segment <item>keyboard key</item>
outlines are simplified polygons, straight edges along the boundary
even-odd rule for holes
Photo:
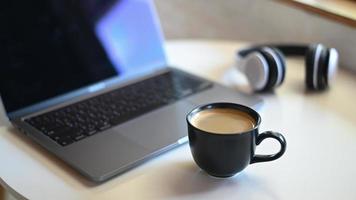
[[[76,141],[78,141],[85,138],[86,136],[82,134],[80,134],[75,136],[72,138]]]
[[[102,123],[99,127],[98,125],[98,129],[102,131],[103,130],[110,128],[112,126],[108,123]]]
[[[96,131],[98,130],[94,129],[89,131],[86,133],[88,136],[94,135],[94,134],[98,132]]]
[[[63,146],[66,146],[74,142],[71,138],[62,138],[56,141],[58,142],[58,143]]]

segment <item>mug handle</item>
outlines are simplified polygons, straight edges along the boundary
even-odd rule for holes
[[[259,162],[263,162],[272,161],[277,159],[281,157],[285,152],[287,143],[283,135],[279,133],[270,131],[266,131],[258,135],[256,141],[256,145],[259,145],[263,140],[267,138],[271,138],[275,139],[280,143],[281,147],[279,152],[271,155],[254,155],[254,156],[251,161],[250,164]]]

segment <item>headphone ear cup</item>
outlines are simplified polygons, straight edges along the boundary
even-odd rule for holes
[[[307,88],[315,90],[324,90],[330,85],[330,81],[336,73],[338,66],[338,52],[334,48],[329,49],[321,44],[317,44],[310,47],[306,54],[306,82]]]
[[[268,64],[269,70],[268,80],[264,88],[263,88],[259,91],[266,91],[273,90],[277,84],[279,73],[278,65],[279,59],[274,50],[268,47],[265,47],[261,49],[260,52],[265,58]]]
[[[249,54],[244,58],[242,63],[240,67],[239,67],[241,71],[245,74],[249,83],[249,84],[254,91],[261,91],[266,85],[268,81],[269,72],[269,68],[268,63],[266,59],[259,51],[256,51]]]
[[[316,44],[310,46],[306,53],[305,60],[305,68],[306,66],[305,74],[306,80],[305,78],[306,87],[309,89],[314,89],[312,90],[318,89],[317,80],[317,74],[320,57],[321,52],[322,48],[323,48],[321,44]]]

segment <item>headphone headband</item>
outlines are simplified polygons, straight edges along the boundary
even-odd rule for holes
[[[284,55],[289,56],[304,56],[306,53],[309,47],[309,45],[293,44],[265,44],[261,45],[258,45],[249,47],[241,50],[237,52],[238,56],[243,57],[247,56],[249,53],[260,50],[261,49],[264,47],[270,47],[275,48],[281,51]]]

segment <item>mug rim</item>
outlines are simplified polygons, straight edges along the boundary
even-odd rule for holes
[[[186,116],[186,120],[189,125],[194,128],[202,132],[213,135],[228,136],[232,136],[244,134],[249,133],[259,128],[261,122],[261,118],[258,112],[251,108],[247,106],[240,104],[228,102],[213,102],[215,103],[211,103],[200,105],[192,109]],[[208,132],[197,127],[193,125],[190,121],[191,118],[197,113],[207,109],[211,109],[213,108],[227,108],[236,109],[240,111],[245,112],[255,119],[256,123],[254,127],[254,128],[241,132],[233,132],[229,133],[219,134],[212,132]],[[238,108],[242,108],[246,110],[244,110],[238,109]],[[245,111],[248,110],[248,112]]]

